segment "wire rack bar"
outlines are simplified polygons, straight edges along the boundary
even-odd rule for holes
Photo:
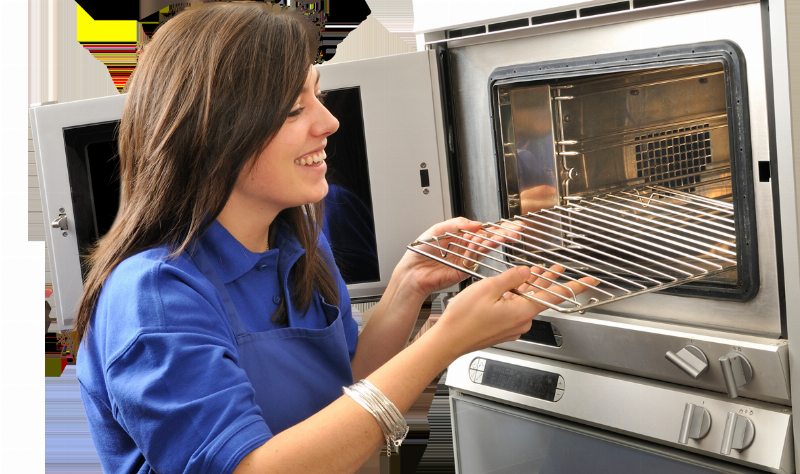
[[[736,269],[737,259],[733,204],[672,189],[648,185],[640,188],[585,197],[571,196],[563,199],[563,205],[486,224],[477,232],[463,230],[412,242],[409,249],[479,279],[498,274],[512,267],[522,265],[531,267],[532,273],[528,281],[512,293],[559,312],[584,312],[589,308],[683,284]]]

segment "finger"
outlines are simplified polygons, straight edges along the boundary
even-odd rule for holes
[[[474,232],[481,228],[482,223],[476,221],[472,221],[463,217],[458,217],[436,224],[423,233],[419,238],[419,240],[427,239],[436,236],[442,235],[449,232],[451,233],[455,233],[461,230],[467,230]]]
[[[530,274],[530,268],[523,266],[509,269],[498,275],[484,279],[471,286],[476,286],[480,285],[482,291],[490,296],[495,300],[500,300],[505,293],[520,286],[526,280]]]
[[[572,298],[573,294],[577,296],[597,284],[597,280],[590,277],[584,277],[576,281],[571,281],[563,285],[554,285],[549,287],[547,291],[541,290],[536,291],[533,295],[537,300],[556,305],[560,304]]]
[[[534,285],[547,288],[555,281],[560,277],[564,270],[562,266],[557,264],[552,266],[542,275],[538,278],[533,281]]]

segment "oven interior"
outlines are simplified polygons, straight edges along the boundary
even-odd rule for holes
[[[758,282],[751,166],[750,162],[744,64],[735,45],[722,43],[690,46],[673,51],[654,51],[577,60],[570,64],[530,64],[496,69],[490,81],[498,170],[505,219],[524,224],[524,235],[512,254],[547,265],[562,262],[572,276],[599,275],[613,286],[616,278],[632,287],[648,280],[665,281],[702,266],[709,275],[662,291],[692,296],[748,300],[756,294]]]

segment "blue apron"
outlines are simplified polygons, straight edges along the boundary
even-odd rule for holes
[[[342,386],[352,385],[353,380],[348,349],[339,308],[327,303],[319,295],[327,326],[320,329],[289,327],[253,333],[247,332],[222,282],[201,245],[196,245],[191,257],[200,271],[216,288],[223,300],[236,340],[240,366],[244,369],[255,392],[255,401],[262,411],[262,415],[274,435],[301,422],[322,409],[342,395]],[[287,311],[292,302],[287,298]],[[286,298],[289,292],[283,288]]]

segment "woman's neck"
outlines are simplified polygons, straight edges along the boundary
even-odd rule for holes
[[[228,200],[225,206],[218,216],[217,221],[235,238],[246,248],[255,253],[260,253],[268,250],[269,227],[273,222],[279,211],[261,208],[254,212],[252,207],[241,201],[234,193]]]

